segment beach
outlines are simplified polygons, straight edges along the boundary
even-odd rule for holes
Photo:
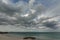
[[[35,37],[36,39],[37,40],[60,40],[60,33],[50,32],[44,33],[46,32],[11,32],[13,33],[4,34],[0,34],[0,40],[23,40],[23,38],[28,37]]]
[[[15,37],[7,36],[4,34],[0,34],[0,40],[22,40],[22,38],[20,37]]]

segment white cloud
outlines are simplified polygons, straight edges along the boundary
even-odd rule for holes
[[[8,0],[2,0],[3,3],[8,4]]]
[[[34,6],[33,5],[35,1],[36,0],[30,0],[29,3],[30,6]]]

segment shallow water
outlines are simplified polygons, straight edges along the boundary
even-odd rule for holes
[[[7,36],[13,36],[16,37],[14,36],[19,37],[36,37],[37,40],[60,40],[60,32],[12,32],[7,34],[11,34]]]

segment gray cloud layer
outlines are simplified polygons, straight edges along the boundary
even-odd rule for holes
[[[60,11],[59,12],[60,9],[60,5],[58,5],[59,7],[56,7],[52,9],[51,8],[47,9],[46,9],[44,5],[37,3],[39,4],[33,5],[32,5],[35,1],[36,0],[32,1],[32,0],[28,3],[21,1],[20,1],[15,4],[13,3],[9,0],[3,1],[5,0],[0,0],[0,25],[17,25],[27,27],[35,27],[40,28],[42,26],[43,27],[55,29],[58,27],[60,26],[58,26],[60,18],[59,20],[60,13],[59,15]],[[32,3],[32,4],[31,5],[31,3]]]

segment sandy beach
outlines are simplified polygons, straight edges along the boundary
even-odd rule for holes
[[[13,37],[7,36],[4,34],[0,34],[0,40],[24,40],[20,37]]]

